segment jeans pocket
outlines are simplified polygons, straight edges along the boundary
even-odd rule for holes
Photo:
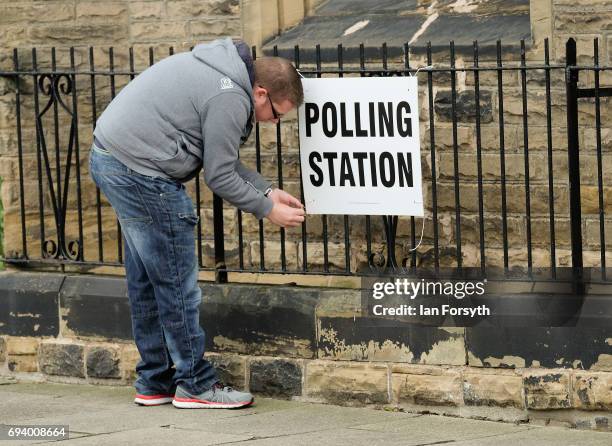
[[[130,223],[151,224],[153,221],[150,211],[146,205],[138,187],[136,184],[109,184],[107,189],[107,197],[111,203],[122,225]]]
[[[179,220],[191,226],[196,226],[199,221],[200,217],[194,213],[179,213],[178,216]]]

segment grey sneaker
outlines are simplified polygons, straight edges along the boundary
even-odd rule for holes
[[[241,392],[220,384],[216,383],[212,388],[198,395],[192,395],[180,386],[177,389],[172,403],[174,407],[179,408],[204,409],[227,409],[245,407],[251,405],[254,400],[253,396],[247,392]]]

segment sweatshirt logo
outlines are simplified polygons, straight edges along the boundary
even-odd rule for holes
[[[227,77],[225,77],[220,79],[220,84],[221,84],[220,88],[223,90],[228,89],[232,89],[233,87],[233,83],[231,79]]]

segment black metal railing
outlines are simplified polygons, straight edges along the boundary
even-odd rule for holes
[[[399,273],[440,275],[447,268],[454,274],[486,276],[499,272],[505,276],[543,274],[554,280],[561,267],[569,266],[575,279],[582,280],[585,267],[595,268],[600,279],[607,280],[605,239],[607,176],[602,164],[607,142],[602,141],[602,112],[609,118],[611,88],[600,86],[600,75],[612,67],[600,66],[598,42],[594,41],[592,65],[577,65],[575,41],[568,41],[565,64],[551,64],[548,40],[544,44],[543,61],[528,63],[525,41],[517,55],[507,54],[498,41],[494,60],[482,61],[475,41],[472,54],[457,56],[452,41],[446,54],[436,52],[428,45],[423,56],[412,62],[410,46],[404,44],[402,60],[390,60],[386,43],[381,48],[379,61],[366,60],[363,44],[356,64],[343,61],[347,49],[339,45],[336,64],[323,63],[318,44],[312,64],[300,60],[300,48],[295,47],[294,62],[304,76],[418,76],[421,96],[422,154],[428,167],[423,177],[426,218],[387,216],[309,216],[298,231],[272,228],[267,222],[250,223],[238,210],[231,228],[223,214],[230,209],[217,195],[212,197],[198,177],[190,184],[200,217],[212,209],[212,222],[201,219],[197,227],[197,253],[201,270],[215,270],[217,281],[226,282],[228,272],[260,272],[353,275],[392,270]],[[18,265],[122,265],[123,251],[120,225],[87,175],[82,175],[81,164],[86,159],[92,131],[100,112],[123,85],[138,76],[133,49],[128,50],[124,70],[117,67],[114,48],[107,49],[107,68],[99,69],[94,62],[94,47],[79,53],[70,47],[67,68],[59,68],[56,50],[51,48],[50,59],[41,67],[36,48],[25,58],[14,49],[12,69],[0,72],[0,77],[10,84],[8,96],[14,103],[14,125],[0,132],[14,132],[18,172],[18,204],[6,210],[20,216],[21,246],[7,252],[5,262]],[[284,154],[286,127],[297,131],[295,121],[278,123],[272,133],[275,140],[266,145],[262,128],[256,127],[254,145],[240,150],[254,168],[303,197],[301,181],[283,172],[288,153]],[[579,142],[588,136],[579,124],[595,134],[595,150],[581,149],[597,162],[589,188],[597,189],[597,208],[587,222],[589,231],[597,224],[598,240],[582,240],[583,222]],[[583,256],[584,250],[598,254],[599,261],[586,265]],[[154,64],[154,49],[148,49],[148,64]],[[593,106],[595,117],[581,111]],[[566,171],[555,170],[560,165],[567,159]],[[594,99],[578,107],[581,98]],[[424,244],[418,244],[421,232],[425,233]],[[276,165],[272,175],[266,161]],[[266,247],[266,242],[276,243],[272,250]],[[582,84],[578,75],[587,73]],[[534,137],[541,144],[534,149]]]

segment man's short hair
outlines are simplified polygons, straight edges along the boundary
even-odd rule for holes
[[[268,90],[270,96],[278,101],[289,100],[293,105],[297,107],[301,105],[303,101],[303,90],[300,76],[295,68],[289,60],[279,57],[261,57],[254,60],[255,76],[255,83]]]

